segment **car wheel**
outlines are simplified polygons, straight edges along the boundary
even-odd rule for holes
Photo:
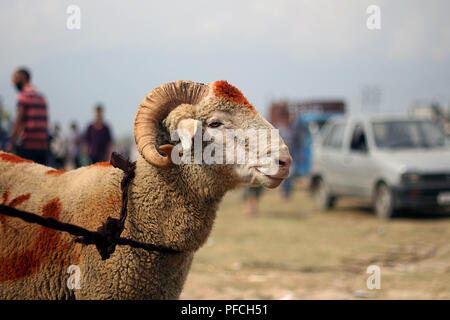
[[[377,218],[383,220],[387,220],[391,218],[394,214],[393,203],[393,197],[392,193],[390,189],[386,184],[382,183],[377,187],[374,202],[375,211]]]
[[[335,203],[335,197],[330,193],[329,188],[325,182],[321,179],[319,179],[316,184],[316,186],[314,190],[314,194],[318,208],[322,210],[327,210],[333,208]]]

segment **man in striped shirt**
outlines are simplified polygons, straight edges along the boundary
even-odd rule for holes
[[[42,95],[38,93],[30,83],[31,78],[29,70],[24,69],[18,69],[13,76],[13,82],[18,91],[17,104],[18,111],[11,135],[10,141],[7,147],[7,151],[11,152],[17,137],[16,154],[24,158],[29,159],[41,164],[46,164],[47,154],[48,150],[47,111],[46,102]]]

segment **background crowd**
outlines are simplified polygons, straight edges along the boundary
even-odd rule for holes
[[[24,158],[32,160],[38,163],[54,167],[58,169],[75,168],[99,162],[108,161],[113,148],[113,139],[110,127],[104,121],[104,108],[101,104],[97,104],[94,109],[95,114],[94,119],[85,130],[81,131],[76,121],[71,122],[69,130],[69,136],[65,136],[60,124],[56,123],[53,128],[49,128],[49,112],[44,95],[35,88],[31,81],[31,72],[26,68],[19,68],[13,73],[12,80],[13,84],[18,91],[16,116],[9,128],[0,127],[0,149],[14,153]]]

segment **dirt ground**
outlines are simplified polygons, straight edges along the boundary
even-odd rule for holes
[[[288,201],[282,199],[279,189],[265,190],[261,198],[258,217],[247,217],[242,214],[242,190],[233,191],[226,196],[218,212],[214,228],[206,245],[197,252],[180,299],[450,299],[450,215],[430,215],[410,212],[386,222],[378,221],[373,214],[368,203],[355,200],[339,200],[335,209],[329,212],[321,212],[316,209],[313,199],[306,190],[306,181],[298,181],[292,198]],[[371,265],[379,266],[381,273],[381,289],[368,289],[366,283],[369,275],[366,268]]]

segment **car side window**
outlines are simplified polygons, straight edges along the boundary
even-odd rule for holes
[[[352,150],[350,151],[361,152],[367,152],[367,141],[366,134],[364,128],[361,124],[356,124],[353,130],[350,149]]]
[[[334,124],[328,131],[328,133],[325,138],[323,142],[323,146],[329,148],[338,149],[342,147],[344,134],[345,125],[343,124]]]

